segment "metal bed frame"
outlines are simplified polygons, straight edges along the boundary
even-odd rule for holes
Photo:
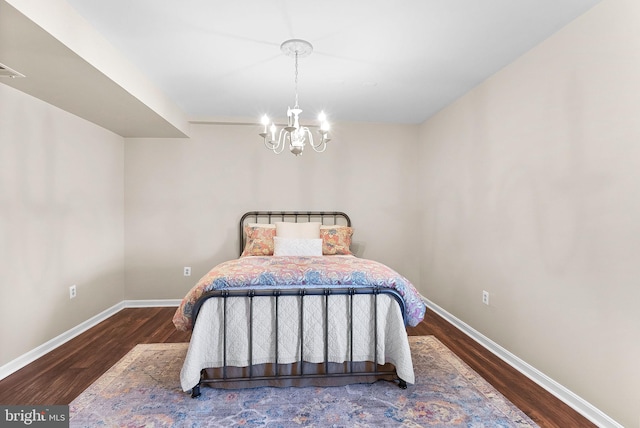
[[[320,287],[303,287],[299,288],[231,289],[217,290],[206,293],[197,301],[192,310],[192,318],[194,326],[202,305],[209,299],[223,299],[222,327],[223,331],[223,357],[222,376],[218,378],[206,378],[206,369],[202,369],[199,383],[192,388],[191,397],[196,398],[201,395],[200,387],[204,384],[213,384],[226,382],[305,379],[314,378],[330,378],[361,377],[388,378],[393,375],[401,389],[407,389],[407,382],[398,377],[394,367],[388,371],[378,364],[377,304],[379,294],[388,295],[398,303],[404,321],[405,313],[405,305],[399,293],[395,289],[376,287],[346,287],[342,288]],[[248,376],[229,376],[227,361],[227,307],[229,298],[249,298],[248,352],[249,356]],[[258,298],[273,298],[275,306],[275,361],[270,374],[254,375],[253,350],[253,315],[254,301]],[[323,373],[305,373],[304,348],[304,296],[324,296],[324,344]],[[278,309],[282,299],[297,297],[300,301],[298,317],[300,337],[300,356],[295,374],[281,374],[278,351],[278,328],[280,323]],[[374,300],[373,308],[373,339],[375,359],[372,363],[373,369],[354,370],[354,364],[361,361],[353,361],[353,298],[359,295],[372,295]],[[348,296],[349,312],[348,320],[350,356],[349,360],[344,362],[342,372],[329,373],[328,348],[329,322],[328,321],[330,300],[335,296]],[[340,224],[351,226],[351,221],[345,213],[337,212],[307,211],[303,212],[293,211],[252,211],[243,215],[240,221],[240,253],[244,248],[245,241],[244,228],[245,224],[252,219],[258,224],[260,218],[266,218],[270,224],[274,219],[282,221],[305,219],[313,222],[317,217],[324,225],[327,218],[332,220],[331,225]]]

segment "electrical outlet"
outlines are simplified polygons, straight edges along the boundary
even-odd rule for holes
[[[184,267],[184,276],[191,276],[191,267]]]
[[[69,297],[70,299],[74,299],[75,298],[77,294],[76,286],[75,284],[69,287]]]
[[[483,290],[482,297],[482,301],[485,305],[489,305],[489,292]]]

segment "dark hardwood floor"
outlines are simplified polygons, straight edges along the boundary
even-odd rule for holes
[[[40,404],[45,405],[68,404],[126,354],[138,343],[188,342],[191,334],[176,331],[171,320],[176,308],[167,308],[130,308],[124,309],[8,377],[0,381],[0,404],[33,405]]]
[[[189,342],[190,334],[176,331],[171,321],[175,308],[127,308],[4,379],[0,381],[0,404],[7,405],[68,404],[136,345],[141,343]],[[595,426],[569,407],[492,354],[442,318],[429,310],[425,321],[418,326],[409,330],[409,335],[434,335],[539,425],[543,427],[591,427]]]

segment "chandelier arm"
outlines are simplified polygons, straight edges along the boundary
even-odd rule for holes
[[[312,138],[310,139],[313,150],[319,153],[321,153],[325,151],[327,147],[327,142],[330,140],[326,138],[326,132],[320,131],[319,132],[321,136],[321,137],[320,141],[316,144],[313,143],[313,139]]]
[[[313,136],[310,130],[307,129],[307,130],[309,137],[310,145],[315,149],[316,149],[322,146],[324,142],[324,138],[320,138],[322,139],[318,142],[314,142]]]
[[[270,138],[269,133],[266,132],[259,134],[263,137],[263,141],[265,145],[265,147],[271,150],[273,150],[276,146],[274,143],[276,142]]]
[[[275,154],[279,154],[283,152],[285,147],[286,147],[286,132],[284,128],[282,128],[279,133],[276,148],[273,150]]]
[[[276,155],[282,153],[286,145],[286,136],[283,140],[283,135],[284,129],[281,129],[277,140],[269,138],[267,134],[263,136],[263,140],[266,148],[273,151]]]
[[[312,134],[309,128],[305,127],[303,129],[306,134],[307,134],[309,142],[309,144],[313,149],[315,151],[320,153],[325,151],[326,149],[326,143],[324,140],[324,135],[320,142],[315,142]]]
[[[311,146],[315,152],[321,153],[325,151],[327,147],[327,146],[326,142],[323,141],[317,145],[313,145]]]
[[[328,144],[324,143],[321,149],[316,149],[315,147],[313,148],[315,152],[321,153],[325,151],[327,147],[327,145]]]

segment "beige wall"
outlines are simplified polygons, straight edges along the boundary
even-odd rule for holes
[[[431,300],[626,426],[639,426],[640,344],[640,264],[636,261],[640,248],[640,120],[640,5],[632,0],[606,0],[423,125],[337,124],[329,151],[321,155],[311,152],[298,159],[288,154],[277,156],[262,148],[255,128],[235,125],[191,125],[191,139],[124,139],[0,83],[0,342],[12,345],[0,348],[0,366],[124,299],[178,299],[215,263],[237,256],[237,221],[243,212],[255,209],[343,210],[351,215],[356,231],[354,238],[357,255],[382,261],[408,277]],[[491,306],[481,305],[481,290],[491,292]],[[67,287],[78,284],[78,297],[70,302]],[[182,277],[182,266],[193,266],[193,277]],[[29,301],[29,317],[22,307]]]
[[[428,298],[629,428],[640,426],[640,156],[640,3],[634,0],[606,0],[421,126],[420,170],[423,235],[421,282]],[[490,292],[490,307],[481,304],[482,289]]]
[[[0,366],[7,363],[119,302],[124,298],[123,251],[123,169],[124,157],[123,138],[5,85],[0,84],[0,344]],[[77,284],[77,298],[70,301],[68,287]]]
[[[336,124],[328,150],[320,155],[309,149],[298,159],[289,153],[276,155],[264,148],[257,126],[192,124],[189,140],[127,139],[125,146],[126,161],[125,174],[126,298],[131,299],[181,298],[198,279],[219,262],[238,256],[238,220],[244,212],[254,210],[339,210],[349,213],[355,229],[354,240],[357,255],[385,262],[414,282],[418,280],[418,245],[414,238],[418,203],[416,185],[418,129],[417,125]],[[194,274],[189,279],[182,276],[182,266],[191,266]]]

